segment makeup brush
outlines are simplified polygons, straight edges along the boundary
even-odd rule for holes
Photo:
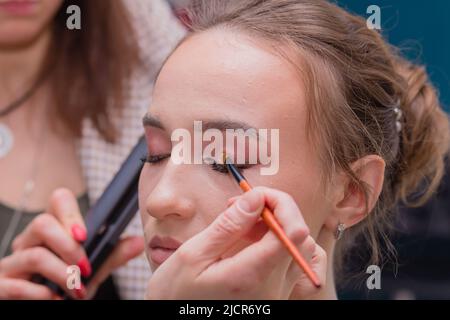
[[[315,287],[320,288],[321,284],[317,276],[300,253],[294,243],[289,239],[271,211],[266,205],[261,214],[263,220],[270,229],[276,235],[286,248],[296,262],[303,270],[314,285]],[[231,162],[229,158],[224,153],[223,158],[224,163],[229,171],[237,182],[242,190],[246,192],[252,189],[250,185],[245,178],[239,171]]]

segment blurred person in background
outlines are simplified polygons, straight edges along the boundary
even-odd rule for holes
[[[166,56],[184,35],[184,30],[165,2],[156,0],[107,1],[103,0],[87,1],[42,0],[32,1],[0,0],[0,257],[0,299],[45,299],[58,298],[47,288],[31,281],[32,275],[39,274],[66,288],[66,266],[77,264],[83,276],[89,274],[91,269],[82,246],[86,231],[82,216],[99,197],[143,132],[140,119],[149,105],[154,78]],[[128,237],[123,240],[89,287],[68,292],[74,298],[112,298],[139,299],[143,297],[150,272],[142,255],[143,245],[140,220],[136,217],[127,230]],[[81,30],[69,30],[65,24],[70,15],[66,10],[73,3],[81,8]],[[111,271],[129,261],[128,265],[120,268],[110,277]]]

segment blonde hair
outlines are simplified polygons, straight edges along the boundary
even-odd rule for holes
[[[389,246],[386,230],[391,224],[392,213],[399,201],[412,205],[422,205],[436,189],[443,175],[445,157],[449,148],[449,125],[447,116],[441,108],[434,87],[430,84],[424,67],[416,65],[402,58],[395,48],[389,45],[377,31],[367,28],[365,19],[351,14],[331,3],[318,0],[194,0],[189,11],[190,26],[194,33],[216,28],[224,28],[244,33],[272,44],[278,48],[288,48],[297,54],[293,57],[280,49],[280,53],[296,65],[302,73],[306,88],[309,108],[308,132],[320,147],[318,151],[323,165],[325,178],[330,179],[335,171],[339,169],[347,173],[355,187],[362,189],[367,196],[370,191],[350,168],[351,163],[365,155],[374,154],[381,156],[386,162],[385,180],[381,194],[375,207],[365,220],[347,231],[343,241],[338,242],[336,258],[342,257],[342,249],[353,243],[358,235],[365,237],[373,251],[371,263],[379,263],[379,240],[384,239]],[[402,109],[402,131],[397,131],[395,107]]]

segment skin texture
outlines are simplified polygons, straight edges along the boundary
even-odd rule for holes
[[[309,245],[309,256],[323,247],[328,257],[332,256],[335,241],[333,234],[339,220],[350,226],[364,218],[362,194],[347,187],[347,179],[338,173],[335,178],[335,187],[326,194],[321,183],[321,168],[314,146],[307,138],[305,128],[307,109],[302,81],[291,64],[276,54],[263,41],[255,41],[244,35],[219,28],[194,35],[181,44],[168,60],[162,70],[155,87],[153,103],[149,110],[150,115],[159,119],[165,129],[146,126],[149,155],[163,155],[171,152],[170,133],[177,128],[186,128],[192,132],[193,120],[241,120],[256,128],[280,128],[280,168],[277,174],[272,176],[259,175],[259,166],[254,166],[242,172],[254,186],[266,186],[274,189],[262,191],[264,197],[275,189],[287,193],[292,197],[279,196],[278,202],[288,207],[295,203],[298,216],[287,217],[282,223],[286,227],[304,219],[308,227],[300,225],[297,231],[309,233],[317,242]],[[139,199],[147,244],[154,235],[169,236],[181,242],[185,242],[193,237],[198,239],[186,243],[160,266],[151,260],[151,249],[146,248],[152,269],[156,270],[149,287],[149,298],[166,298],[191,297],[188,293],[200,288],[192,285],[188,278],[193,272],[202,273],[193,263],[191,269],[187,267],[195,251],[203,251],[202,246],[213,239],[205,235],[213,222],[229,206],[228,198],[242,194],[231,176],[213,171],[209,165],[175,165],[169,158],[158,163],[146,164],[141,173]],[[291,293],[290,298],[336,298],[332,273],[332,260],[327,263],[325,258],[319,262],[322,280],[327,276],[326,285],[319,291],[298,290],[298,286]],[[378,157],[369,157],[354,164],[369,178],[368,182],[375,190],[373,199],[369,199],[369,206],[373,205],[383,181],[384,162]],[[210,292],[212,287],[220,287],[219,276],[199,276],[195,279],[205,285],[206,297],[255,297],[255,295],[230,295],[226,292]],[[280,291],[278,285],[282,279],[259,287],[263,292]],[[233,273],[227,268],[215,268],[223,271],[230,280],[233,276],[244,282],[246,274]],[[151,293],[167,287],[169,280],[178,289],[159,295]],[[247,245],[246,239],[238,241],[232,254]],[[236,257],[235,263],[242,270],[248,268],[254,270]],[[279,294],[268,298],[287,298],[290,294]],[[300,237],[298,244],[301,249],[306,238]],[[176,264],[182,264],[184,272],[177,271]]]

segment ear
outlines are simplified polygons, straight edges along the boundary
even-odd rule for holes
[[[369,155],[357,160],[350,165],[351,169],[360,180],[367,187],[367,200],[364,190],[351,181],[347,174],[343,172],[339,174],[337,184],[335,184],[336,189],[333,213],[329,216],[330,220],[325,224],[335,229],[338,223],[343,223],[348,228],[358,223],[365,218],[368,213],[372,211],[380,195],[383,185],[384,180],[385,162],[380,156],[374,155]]]

